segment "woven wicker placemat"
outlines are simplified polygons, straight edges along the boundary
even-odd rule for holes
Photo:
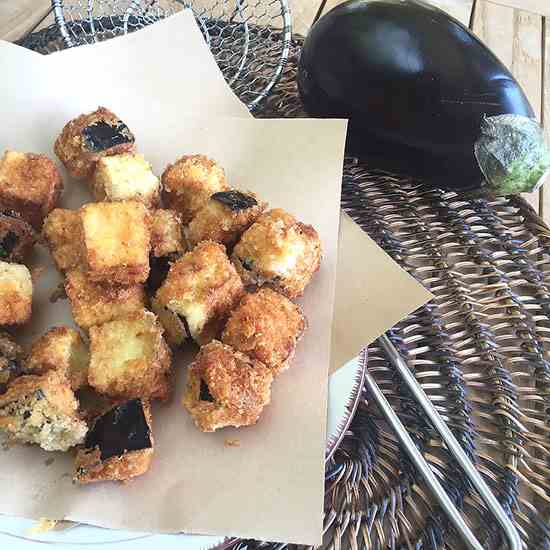
[[[434,300],[398,324],[388,335],[501,502],[514,519],[527,549],[550,549],[550,348],[550,230],[526,202],[517,196],[490,201],[485,198],[470,198],[428,187],[407,177],[383,173],[354,159],[347,159],[344,171],[342,206],[387,253],[434,294]],[[440,510],[366,393],[350,429],[326,471],[325,545],[330,548],[463,548]],[[498,528],[475,492],[471,491],[462,474],[380,350],[373,344],[369,349],[369,369],[437,475],[465,515],[486,548],[506,548]],[[261,116],[303,116],[295,82],[301,40],[295,39],[283,78],[266,104]]]
[[[434,300],[398,324],[389,335],[430,397],[516,524],[527,549],[550,550],[550,345],[550,230],[525,201],[518,197],[497,199],[469,198],[428,187],[405,176],[387,174],[349,158],[344,168],[342,206],[381,247],[436,296]],[[463,547],[365,391],[351,428],[326,469],[325,524],[324,546],[336,550],[342,547],[374,549],[390,548],[457,549]],[[376,344],[369,347],[369,369],[417,443],[427,461],[464,514],[486,548],[505,548],[497,527],[462,474]],[[281,80],[259,114],[266,117],[304,117],[294,81],[301,43],[296,37]],[[63,47],[55,26],[31,35],[23,44],[44,53]],[[233,543],[233,550],[244,547],[280,550],[286,545],[246,540]]]

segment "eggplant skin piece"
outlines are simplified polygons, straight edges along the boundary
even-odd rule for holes
[[[110,124],[104,120],[99,120],[90,125],[85,127],[82,131],[87,149],[94,152],[101,152],[120,145],[126,144],[130,144],[134,142],[134,138],[126,124],[121,122],[117,124]]]
[[[479,187],[483,178],[474,156],[474,143],[480,134],[480,125],[484,117],[507,113],[533,117],[534,113],[519,84],[496,56],[459,22],[437,8],[416,0],[351,0],[332,9],[313,26],[302,48],[298,76],[298,88],[306,111],[312,116],[350,118],[346,147],[347,153],[370,161],[371,165],[423,177],[440,187],[462,189]]]
[[[126,452],[152,448],[151,432],[144,412],[142,403],[140,399],[134,399],[116,406],[98,418],[86,436],[84,447],[90,449],[99,448],[101,455],[101,460],[104,461],[115,456],[121,456]]]

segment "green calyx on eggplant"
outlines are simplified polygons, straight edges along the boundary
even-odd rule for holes
[[[419,176],[438,187],[456,190],[490,189],[495,195],[531,191],[541,183],[540,178],[550,166],[549,156],[529,102],[518,83],[496,56],[459,22],[437,8],[416,0],[350,0],[327,13],[312,28],[302,48],[298,76],[298,88],[305,109],[311,116],[349,118],[346,153],[368,161],[374,166]],[[498,118],[505,115],[516,115],[513,120]],[[520,158],[526,151],[533,152],[526,158]],[[496,153],[501,149],[508,152],[504,155]]]

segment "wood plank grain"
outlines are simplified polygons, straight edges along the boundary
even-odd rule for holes
[[[465,25],[468,26],[473,4],[473,0],[427,0],[428,3],[440,8],[460,21]],[[336,6],[344,2],[346,0],[327,0],[322,14],[326,13]]]
[[[550,16],[550,2],[547,0],[489,0],[493,3],[504,6],[515,8],[524,11],[533,13],[539,15]]]
[[[524,90],[533,107],[537,118],[541,120],[542,90],[542,17],[528,12],[481,0],[477,0],[473,21],[473,30],[482,40],[512,72]],[[524,197],[540,214],[543,202],[539,198],[539,193],[524,194]]]
[[[543,18],[543,45],[542,49],[543,55],[543,75],[542,98],[542,121],[547,145],[550,147],[550,16]],[[546,223],[550,225],[550,184],[548,184],[540,190],[541,194],[541,215]]]
[[[0,0],[0,39],[10,41],[14,41],[22,37],[31,29],[46,15],[51,8],[51,4],[50,0]]]

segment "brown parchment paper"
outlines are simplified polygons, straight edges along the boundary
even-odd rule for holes
[[[80,99],[88,95],[90,108],[101,102],[111,105],[124,105],[126,97],[137,94],[145,110],[153,117],[166,105],[177,105],[178,113],[211,116],[220,115],[253,118],[246,107],[239,101],[223,78],[190,12],[185,10],[180,13],[133,34],[92,45],[65,50],[47,56],[25,51],[25,57],[41,60],[48,65],[47,73],[67,81],[67,85],[78,90]],[[338,278],[338,294],[332,341],[330,373],[341,368],[363,348],[408,314],[430,299],[431,295],[417,282],[386,255],[349,217],[341,226],[339,243]],[[388,275],[380,277],[379,272]]]
[[[357,354],[358,345],[368,345],[405,316],[404,312],[412,312],[431,299],[431,294],[420,285],[384,252],[347,214],[341,213],[336,294],[332,335],[331,361],[330,372],[334,372]]]
[[[338,211],[345,122],[316,120],[254,121],[222,80],[192,18],[185,12],[137,33],[100,44],[44,57],[0,41],[0,117],[0,149],[11,148],[52,154],[53,141],[65,121],[102,103],[119,114],[135,132],[140,149],[153,164],[157,174],[180,154],[198,152],[209,154],[225,165],[231,184],[255,191],[276,206],[284,207],[320,230],[325,252],[323,267],[307,292],[303,304],[312,326],[299,348],[293,368],[274,384],[273,401],[257,427],[205,435],[197,432],[178,403],[188,357],[178,357],[178,397],[171,406],[154,408],[154,429],[157,446],[152,471],[129,485],[101,484],[84,488],[72,486],[69,475],[72,465],[71,455],[45,453],[36,448],[17,447],[0,453],[0,483],[11,490],[0,492],[0,513],[30,517],[62,518],[99,525],[156,532],[186,531],[315,544],[321,541],[327,376],[329,361],[337,248]],[[398,310],[403,317],[427,297],[424,290],[402,271],[397,280],[406,290],[392,295],[397,307],[387,319],[373,319],[384,310],[364,307],[355,300],[358,288],[345,283],[337,292],[350,307],[335,318],[346,338],[334,337],[335,347],[347,347],[335,357],[353,357],[379,330],[368,333],[363,329],[375,321],[377,327],[391,328]],[[34,265],[51,265],[37,283],[32,324],[21,336],[27,340],[56,324],[71,322],[67,302],[49,303],[48,297],[59,281],[44,250],[37,250]],[[341,243],[351,242],[346,252],[347,262],[338,264],[339,280],[363,280],[370,241],[350,220],[342,225]],[[62,206],[76,207],[90,198],[79,185],[67,180]],[[374,256],[381,272],[395,265],[382,253]],[[359,289],[377,300],[377,279]],[[224,448],[224,440],[240,439],[240,448]],[[47,467],[46,462],[52,455],[56,459]],[[197,113],[210,118],[188,117]],[[223,114],[238,118],[218,118]]]
[[[115,109],[137,135],[140,149],[152,163],[156,173],[183,152],[201,152],[216,158],[227,170],[229,181],[244,189],[253,190],[272,204],[289,210],[318,229],[324,248],[324,262],[302,302],[311,327],[299,347],[292,369],[274,383],[272,401],[257,426],[239,430],[227,430],[214,434],[200,434],[179,402],[189,355],[176,357],[177,381],[176,399],[169,406],[154,406],[155,456],[151,472],[127,485],[107,483],[81,487],[71,484],[71,454],[45,453],[34,447],[17,446],[0,453],[0,485],[11,489],[0,493],[0,512],[29,517],[62,518],[104,526],[156,532],[178,531],[242,536],[314,544],[321,541],[326,400],[338,237],[340,177],[345,130],[344,121],[219,119],[209,120],[174,117],[172,112],[152,120],[129,101],[124,107]],[[10,137],[0,130],[0,143],[17,149],[49,152],[60,122],[89,107],[83,105],[76,111],[60,98],[56,105],[33,104],[43,115],[35,114],[34,138],[28,141],[25,132]],[[32,324],[20,336],[28,339],[55,324],[72,324],[67,301],[50,304],[48,298],[60,278],[50,269],[40,277],[36,291]],[[67,202],[74,205],[89,198],[78,183],[67,181]],[[240,440],[239,448],[225,448],[224,441],[229,438]],[[46,253],[34,259],[34,265],[50,265]],[[51,456],[56,458],[51,465],[45,461]],[[0,107],[1,117],[10,116]]]

